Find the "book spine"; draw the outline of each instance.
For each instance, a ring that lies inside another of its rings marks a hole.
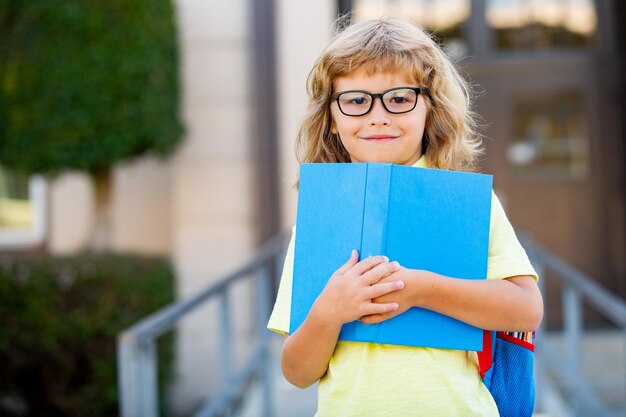
[[[392,166],[388,164],[367,163],[367,167],[363,221],[361,244],[360,258],[364,259],[371,256],[381,255],[385,255],[386,229],[389,205],[389,196],[391,173]]]

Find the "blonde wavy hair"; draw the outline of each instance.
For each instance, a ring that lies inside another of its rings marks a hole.
[[[379,18],[359,21],[341,29],[342,21],[338,21],[338,32],[317,60],[308,77],[307,88],[309,99],[308,110],[300,126],[296,143],[296,155],[299,162],[350,162],[350,157],[337,135],[331,132],[332,120],[330,108],[334,80],[360,70],[369,75],[380,72],[405,72],[418,86],[428,88],[423,96],[427,109],[423,148],[429,165],[442,169],[465,171],[475,171],[478,156],[482,151],[481,138],[477,131],[476,115],[471,109],[472,104],[469,85],[461,76],[445,54],[425,32],[410,22],[396,18]]]

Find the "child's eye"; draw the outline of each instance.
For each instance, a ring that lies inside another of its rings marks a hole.
[[[359,93],[344,93],[339,97],[340,105],[344,107],[364,107],[369,105],[370,100],[369,96]]]
[[[387,92],[383,97],[385,103],[387,107],[387,109],[393,112],[403,112],[410,111],[415,105],[416,95],[414,91],[409,89],[395,89]]]
[[[390,102],[394,104],[402,104],[408,102],[407,98],[405,97],[397,96],[391,98]]]

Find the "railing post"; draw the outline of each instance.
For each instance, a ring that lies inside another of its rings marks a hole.
[[[259,338],[268,342],[263,344],[263,351],[261,357],[261,377],[263,409],[261,415],[264,417],[272,417],[272,383],[269,366],[270,358],[269,359],[269,337],[265,334],[268,330],[266,328],[267,321],[269,317],[270,305],[270,288],[272,284],[273,277],[268,272],[268,266],[265,262],[261,267],[257,276],[258,299],[257,306],[257,316],[259,320]]]
[[[140,387],[138,383],[140,370],[137,363],[134,359],[136,355],[134,351],[136,342],[133,335],[125,332],[119,336],[117,346],[118,389],[120,413],[120,417],[136,417],[140,416],[139,393]]]
[[[157,395],[158,389],[157,366],[157,355],[156,342],[154,339],[150,339],[140,344],[140,362],[142,363],[144,371],[142,376],[145,382],[144,384],[143,397],[144,410],[146,411],[145,416],[149,416],[158,417],[159,413],[158,399]]]
[[[568,365],[573,372],[580,373],[580,367],[579,363],[581,356],[581,340],[582,323],[581,300],[580,294],[576,290],[571,287],[567,287],[563,289],[563,304],[564,316],[565,340],[567,355],[567,359]]]
[[[230,306],[227,289],[225,289],[220,294],[220,319],[221,349],[222,377],[224,382],[228,381],[232,373],[232,347],[233,349],[232,336],[231,321]],[[226,410],[223,414],[227,416],[230,415],[230,410]]]
[[[158,417],[156,354],[155,340],[139,341],[134,334],[125,332],[120,337],[118,343],[118,375],[120,402],[120,413],[122,417]]]
[[[581,337],[582,325],[581,302],[580,294],[572,287],[567,286],[562,289],[563,293],[563,306],[564,318],[565,340],[564,339],[566,359],[565,363],[573,375],[581,375],[580,361],[582,357],[581,352]],[[581,410],[580,403],[577,398],[572,398],[572,409],[575,415],[580,415]]]

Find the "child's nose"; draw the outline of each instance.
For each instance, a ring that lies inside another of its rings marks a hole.
[[[380,98],[376,98],[374,102],[369,114],[370,118],[369,117],[369,122],[371,126],[380,125],[388,125],[390,122],[389,114],[384,107]]]

